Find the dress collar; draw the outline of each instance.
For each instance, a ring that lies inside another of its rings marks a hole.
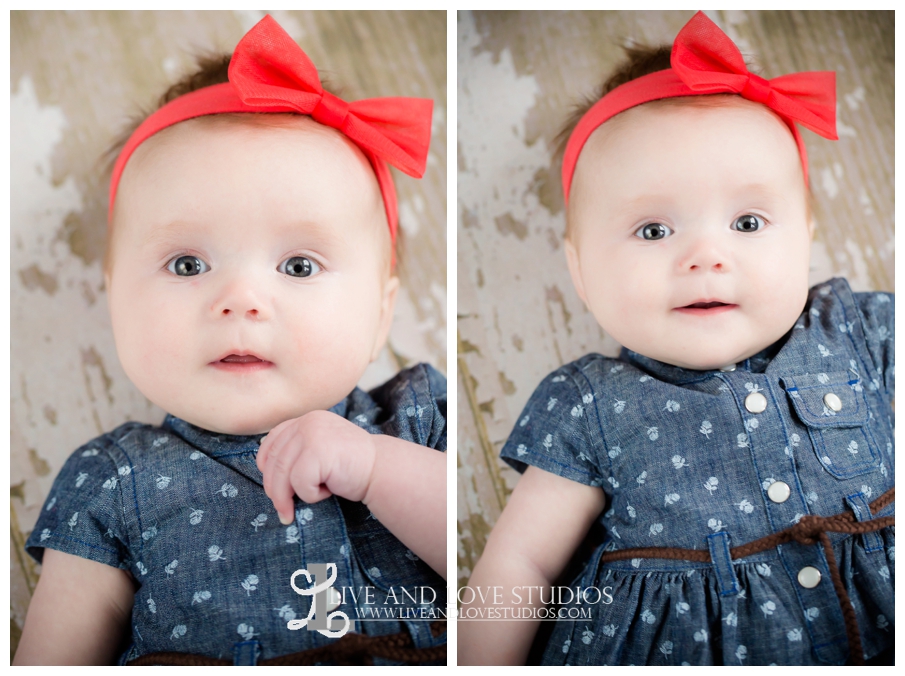
[[[167,414],[162,426],[211,457],[218,457],[252,452],[256,453],[265,434],[251,435],[247,436],[222,434],[215,433],[196,426],[172,415]]]
[[[636,366],[659,380],[675,384],[684,384],[703,380],[714,376],[722,372],[730,372],[735,371],[755,373],[764,373],[767,368],[788,338],[787,334],[779,341],[741,362],[730,364],[720,369],[704,370],[687,369],[655,360],[625,348],[621,350],[620,359]]]
[[[163,428],[167,429],[191,445],[212,457],[220,457],[257,452],[266,433],[254,435],[232,435],[216,433],[199,427],[167,413],[163,423]],[[356,402],[364,393],[357,388],[352,393],[329,410],[345,418],[349,418],[350,404]]]

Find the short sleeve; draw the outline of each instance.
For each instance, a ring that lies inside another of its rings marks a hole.
[[[592,445],[588,427],[587,407],[594,400],[591,393],[582,394],[567,366],[546,377],[531,396],[501,452],[501,458],[519,472],[524,472],[529,464],[559,476],[592,486],[601,486],[604,480],[597,462],[597,454]]]
[[[355,400],[346,415],[354,421],[356,417],[352,413],[375,405],[382,411],[373,421],[377,428],[375,432],[383,433],[444,452],[447,448],[447,384],[445,376],[430,365],[422,363],[402,371],[386,383],[370,391],[366,396],[372,403]]]
[[[857,293],[853,295],[860,317],[869,354],[885,389],[894,397],[895,367],[895,324],[894,293]]]
[[[119,568],[127,568],[130,556],[126,540],[120,484],[123,479],[107,449],[110,442],[101,437],[80,448],[69,457],[55,480],[35,526],[25,545],[27,552],[40,563],[46,547]]]

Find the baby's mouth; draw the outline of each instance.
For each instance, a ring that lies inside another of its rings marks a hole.
[[[254,372],[274,366],[272,362],[263,359],[253,354],[241,354],[231,353],[210,364],[212,366],[222,371],[241,373],[247,373]]]
[[[688,308],[709,309],[717,307],[725,306],[728,304],[718,301],[711,302],[700,302],[689,305],[683,307]]]
[[[243,355],[231,354],[221,359],[220,361],[226,363],[238,363],[242,364],[258,362],[264,361],[253,355]]]
[[[738,305],[716,300],[703,300],[692,303],[688,305],[674,308],[675,310],[683,314],[702,316],[707,316],[719,314],[735,309]]]

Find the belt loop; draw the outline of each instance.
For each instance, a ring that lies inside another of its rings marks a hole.
[[[256,640],[250,640],[248,641],[236,642],[233,647],[234,666],[256,666],[261,652],[260,642]]]
[[[740,589],[731,558],[729,544],[729,535],[725,531],[706,536],[714,569],[716,574],[721,596],[737,595]]]
[[[847,504],[852,510],[858,522],[870,521],[873,518],[866,497],[862,491],[852,495],[846,496],[845,500]],[[878,531],[874,531],[861,534],[862,542],[866,552],[880,551],[884,549],[883,541]]]

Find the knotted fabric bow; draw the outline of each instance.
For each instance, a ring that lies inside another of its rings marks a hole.
[[[395,243],[397,227],[397,205],[395,189],[387,163],[416,178],[423,176],[430,140],[433,102],[429,99],[394,97],[362,100],[348,103],[324,90],[315,66],[304,52],[269,14],[257,24],[240,40],[231,58],[228,74],[229,82],[206,87],[174,99],[149,116],[128,139],[114,166],[110,185],[109,218],[111,218],[118,184],[130,156],[141,143],[165,128],[195,117],[225,113],[295,113],[309,115],[319,123],[339,130],[359,147],[368,158],[375,172],[384,202],[392,238]]]
[[[782,76],[768,80],[748,71],[740,51],[724,32],[700,10],[677,34],[671,53],[671,68],[643,76],[617,87],[600,99],[581,119],[569,138],[563,160],[562,177],[564,196],[567,204],[575,167],[582,149],[592,132],[610,118],[630,108],[659,99],[688,96],[731,93],[764,105],[774,111],[789,127],[799,150],[806,184],[808,180],[808,165],[805,145],[796,126],[796,122],[826,138],[836,140],[835,73],[830,71],[806,72]]]

